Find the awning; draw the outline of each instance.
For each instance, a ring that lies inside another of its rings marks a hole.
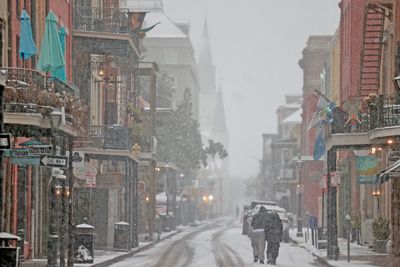
[[[400,169],[400,160],[398,160],[390,166],[383,170],[377,174],[377,182],[383,183],[383,182],[388,180],[388,177],[389,173],[396,171],[399,167]]]

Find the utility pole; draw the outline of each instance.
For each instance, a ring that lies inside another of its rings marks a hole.
[[[336,193],[337,191],[336,186],[332,186],[332,180],[331,173],[336,171],[336,148],[331,148],[327,153],[327,188],[328,192],[327,196],[328,200],[328,210],[327,208],[328,216],[327,228],[328,232],[327,249],[327,254],[328,258],[337,260],[339,253],[338,241],[337,224],[337,203],[336,199],[337,195]]]
[[[3,179],[4,175],[3,160],[3,152],[4,151],[0,150],[0,232],[4,232],[4,223],[3,218],[4,218],[3,197],[4,197],[2,193],[3,191]],[[6,82],[6,78],[4,73],[0,72],[0,133],[4,133],[4,93]]]

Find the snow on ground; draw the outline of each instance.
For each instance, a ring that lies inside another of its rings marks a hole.
[[[252,250],[249,238],[241,233],[241,226],[238,222],[232,223],[226,219],[211,222],[195,227],[186,229],[181,233],[165,240],[159,243],[150,249],[140,252],[132,257],[111,266],[114,267],[126,267],[130,266],[147,267],[161,266],[168,267],[166,262],[163,266],[161,257],[169,258],[171,256],[167,252],[171,251],[174,255],[171,257],[175,257],[176,251],[170,250],[172,245],[177,246],[182,246],[182,258],[178,253],[176,256],[176,263],[173,267],[204,267],[231,266],[230,262],[237,266],[243,267],[256,266],[268,266],[257,263],[253,263]],[[292,244],[282,243],[280,253],[277,262],[277,266],[286,267],[295,267],[323,266],[315,263],[317,259],[306,250]],[[220,249],[222,254],[214,255],[213,250]],[[222,264],[217,265],[218,257],[224,261]],[[169,262],[171,259],[164,259]],[[183,264],[187,260],[187,265]],[[161,261],[161,265],[157,264]]]

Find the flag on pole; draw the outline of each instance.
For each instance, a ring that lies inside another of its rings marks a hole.
[[[330,101],[325,97],[321,95],[319,95],[318,100],[316,107],[316,109],[310,122],[308,126],[308,131],[312,128],[316,127],[321,124],[332,124],[333,122],[333,111],[336,107],[335,103]]]
[[[313,158],[314,160],[318,160],[323,156],[325,155],[325,134],[322,125],[317,128],[317,136],[315,140],[313,154]]]

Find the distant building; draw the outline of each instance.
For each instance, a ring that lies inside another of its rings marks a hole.
[[[298,155],[301,124],[301,103],[302,99],[300,95],[286,95],[284,104],[278,107],[276,112],[277,116],[277,124],[278,134],[263,134],[263,158],[261,162],[261,167],[259,197],[263,199],[274,200],[278,202],[283,207],[288,211],[294,211],[296,200],[296,169],[292,159]]]
[[[199,79],[201,91],[200,92],[200,115],[199,119],[203,142],[206,145],[208,145],[208,140],[213,140],[216,142],[220,142],[229,153],[229,136],[226,124],[225,112],[223,100],[223,93],[221,88],[217,91],[216,86],[215,73],[215,69],[212,58],[207,22],[205,22],[202,37],[201,49],[199,55]],[[225,189],[229,187],[228,183],[229,179],[229,159],[226,158],[222,160],[217,157],[208,159],[208,165],[201,175],[205,179],[214,184],[213,189],[216,195],[216,200],[218,204],[217,211],[225,212],[234,207],[229,207],[230,201],[230,197]]]
[[[146,33],[146,38],[143,39],[142,48],[144,57],[141,61],[153,62],[157,62],[161,72],[165,71],[174,79],[175,87],[175,92],[173,98],[173,108],[182,101],[184,90],[189,87],[192,95],[193,115],[197,121],[199,117],[199,86],[197,72],[197,66],[194,55],[194,50],[189,36],[190,24],[185,21],[173,21],[164,13],[162,2],[158,1],[143,0],[141,1],[127,1],[126,7],[131,8],[140,8],[145,11],[150,10],[144,19],[143,28],[149,27],[157,23],[160,23],[153,29]]]

